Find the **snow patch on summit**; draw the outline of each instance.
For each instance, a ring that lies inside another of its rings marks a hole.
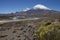
[[[29,8],[27,8],[22,11],[27,11],[31,9]]]
[[[51,10],[51,9],[41,4],[38,4],[34,6],[33,9],[40,9]]]

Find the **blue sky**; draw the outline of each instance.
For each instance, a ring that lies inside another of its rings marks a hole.
[[[60,0],[0,0],[0,13],[8,13],[13,12],[20,11],[26,8],[31,8],[36,5],[39,4],[41,4],[47,6],[47,7],[57,11],[60,11]]]

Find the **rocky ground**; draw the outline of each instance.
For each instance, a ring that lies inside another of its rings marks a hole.
[[[34,37],[34,31],[39,27],[37,25],[31,24],[25,24],[23,23],[21,24],[20,22],[16,22],[14,23],[10,23],[0,24],[0,40],[35,40]],[[21,25],[23,24],[25,25]]]

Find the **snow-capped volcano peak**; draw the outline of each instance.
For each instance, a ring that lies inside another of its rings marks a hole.
[[[41,4],[38,4],[34,6],[33,9],[40,9],[51,10],[51,9]]]
[[[25,12],[29,10],[34,9],[34,10],[37,9],[49,10],[51,10],[51,9],[41,4],[38,4],[33,7],[31,8],[26,8],[21,11],[24,11]]]

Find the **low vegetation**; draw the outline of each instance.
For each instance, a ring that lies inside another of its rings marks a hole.
[[[35,31],[35,35],[38,39],[39,40],[60,40],[60,24],[52,24],[49,22],[45,22],[45,25],[41,25],[40,28],[39,28]],[[47,24],[47,25],[46,26],[46,24]]]

